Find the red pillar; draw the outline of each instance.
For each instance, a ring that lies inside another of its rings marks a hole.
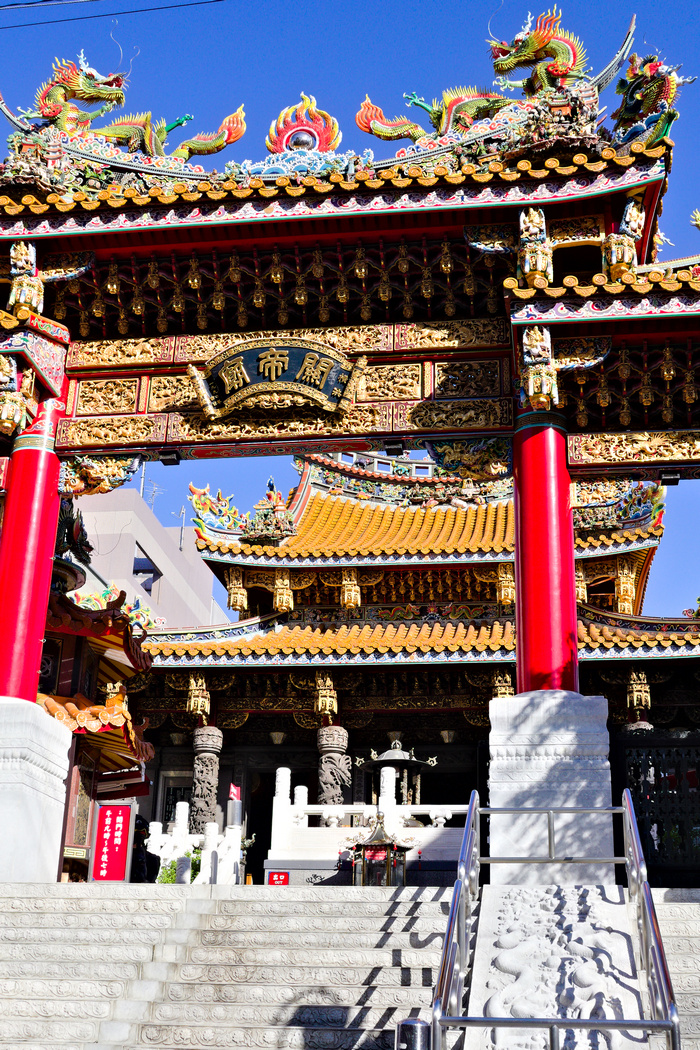
[[[519,693],[537,689],[560,689],[578,691],[577,623],[573,526],[564,419],[551,412],[527,412],[518,418],[514,440],[516,607],[517,652],[517,689]]]
[[[59,399],[51,399],[42,403],[33,424],[16,439],[11,457],[8,487],[0,543],[0,593],[3,597],[3,613],[0,625],[0,695],[36,701],[52,571],[60,500],[58,489],[60,463],[54,451],[56,425],[66,405]]]

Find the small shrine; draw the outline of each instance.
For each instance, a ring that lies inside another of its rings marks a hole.
[[[395,839],[388,835],[384,827],[384,814],[378,811],[375,825],[368,837],[356,843],[352,850],[353,886],[404,886],[406,882],[406,854],[410,847],[398,844]]]

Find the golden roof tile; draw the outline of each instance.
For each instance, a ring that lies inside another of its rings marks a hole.
[[[311,497],[297,526],[297,534],[284,540],[279,547],[211,538],[197,541],[198,550],[249,558],[264,557],[286,561],[300,559],[391,556],[503,554],[506,561],[514,550],[515,525],[514,504],[512,500],[462,508],[443,507],[436,509],[417,507],[377,506],[346,497],[315,492]],[[604,551],[616,545],[637,542],[662,536],[663,524],[655,527],[577,535],[575,541],[577,551],[597,549]]]
[[[453,621],[428,623],[350,624],[326,628],[316,625],[284,624],[253,635],[239,635],[226,639],[205,639],[176,644],[152,636],[145,646],[153,657],[173,656],[203,657],[214,655],[225,658],[285,655],[338,656],[380,653],[483,652],[499,653],[504,660],[512,659],[516,646],[516,632],[512,620],[476,622]],[[647,627],[641,619],[635,627],[626,626],[630,621],[623,618],[620,623],[598,623],[584,617],[578,621],[578,649],[609,651],[657,647],[670,650],[687,646],[697,647],[700,656],[700,621],[688,621],[688,627],[674,624],[672,630],[659,630],[653,623]]]

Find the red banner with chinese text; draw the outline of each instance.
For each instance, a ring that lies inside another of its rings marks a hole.
[[[129,881],[131,858],[130,854],[132,809],[131,804],[106,804],[98,806],[92,865],[92,881]]]

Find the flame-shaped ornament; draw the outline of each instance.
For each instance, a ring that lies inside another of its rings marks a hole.
[[[325,153],[334,151],[340,144],[342,137],[337,120],[327,113],[317,108],[315,98],[301,92],[301,102],[297,105],[286,108],[271,125],[266,141],[267,150],[274,154],[303,150]]]

